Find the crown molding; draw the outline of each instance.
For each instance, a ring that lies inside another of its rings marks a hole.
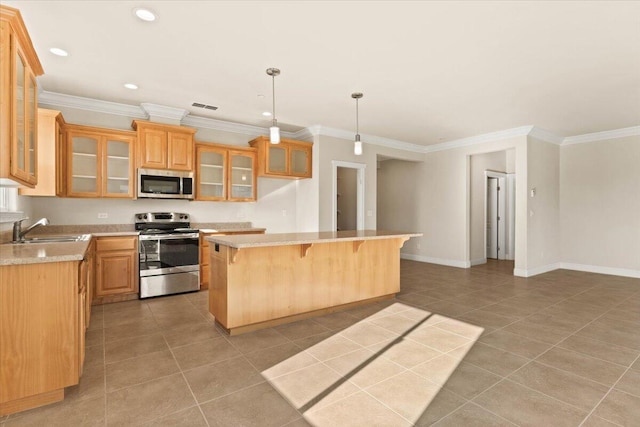
[[[183,125],[194,127],[229,132],[247,134],[251,136],[257,136],[268,135],[268,129],[256,126],[242,124],[215,119],[198,116],[187,115],[182,121]]]
[[[534,125],[528,135],[529,136],[557,145],[562,145],[564,138],[559,136],[549,131],[535,126]]]
[[[510,138],[512,137],[525,136],[529,135],[534,127],[532,126],[525,126],[521,127],[515,128],[500,131],[483,134],[470,137],[464,138],[424,147],[424,152],[428,153],[464,147],[468,147],[492,141]]]
[[[421,145],[406,142],[378,136],[366,134],[361,134],[361,137],[363,144],[375,145],[419,153],[424,153],[425,147]],[[316,125],[306,129],[309,129],[312,134],[332,137],[349,140],[353,140],[354,136],[353,132],[340,129],[332,128],[319,125]]]
[[[640,136],[640,126],[634,126],[632,127],[624,128],[613,130],[573,136],[564,138],[562,145],[573,145],[575,144],[593,142],[621,138],[631,136]]]
[[[176,121],[179,123],[189,114],[189,110],[150,103],[141,103],[140,108],[146,112],[150,119],[157,118],[155,117]]]
[[[65,107],[104,113],[132,117],[130,118],[147,119],[148,117],[144,110],[137,106],[106,101],[83,97],[64,94],[46,91],[42,91],[39,95],[39,104],[43,104],[60,107]]]

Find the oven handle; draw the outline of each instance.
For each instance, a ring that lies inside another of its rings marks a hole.
[[[174,234],[152,235],[140,235],[139,238],[141,240],[159,240],[182,239],[199,239],[199,233],[186,233],[184,234]]]

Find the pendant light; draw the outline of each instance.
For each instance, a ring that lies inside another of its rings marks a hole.
[[[275,77],[280,74],[280,70],[277,68],[267,68],[266,73],[272,77],[272,89],[273,97],[272,95],[273,105],[273,114],[272,125],[269,130],[270,130],[270,144],[280,144],[280,130],[277,124],[275,105]]]
[[[350,96],[356,100],[356,132],[354,146],[354,155],[362,155],[363,151],[362,147],[362,143],[360,139],[359,129],[358,104],[358,100],[363,97],[363,93],[358,92],[350,94],[352,95]]]

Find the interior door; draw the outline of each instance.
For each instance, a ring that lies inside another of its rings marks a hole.
[[[487,222],[486,245],[486,257],[493,259],[506,259],[506,230],[505,226],[506,214],[506,178],[487,177],[487,212],[486,216]]]

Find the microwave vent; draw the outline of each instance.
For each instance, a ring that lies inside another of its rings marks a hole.
[[[201,103],[194,102],[193,104],[192,102],[192,106],[200,108],[202,108],[210,110],[217,110],[218,108],[218,107]]]

